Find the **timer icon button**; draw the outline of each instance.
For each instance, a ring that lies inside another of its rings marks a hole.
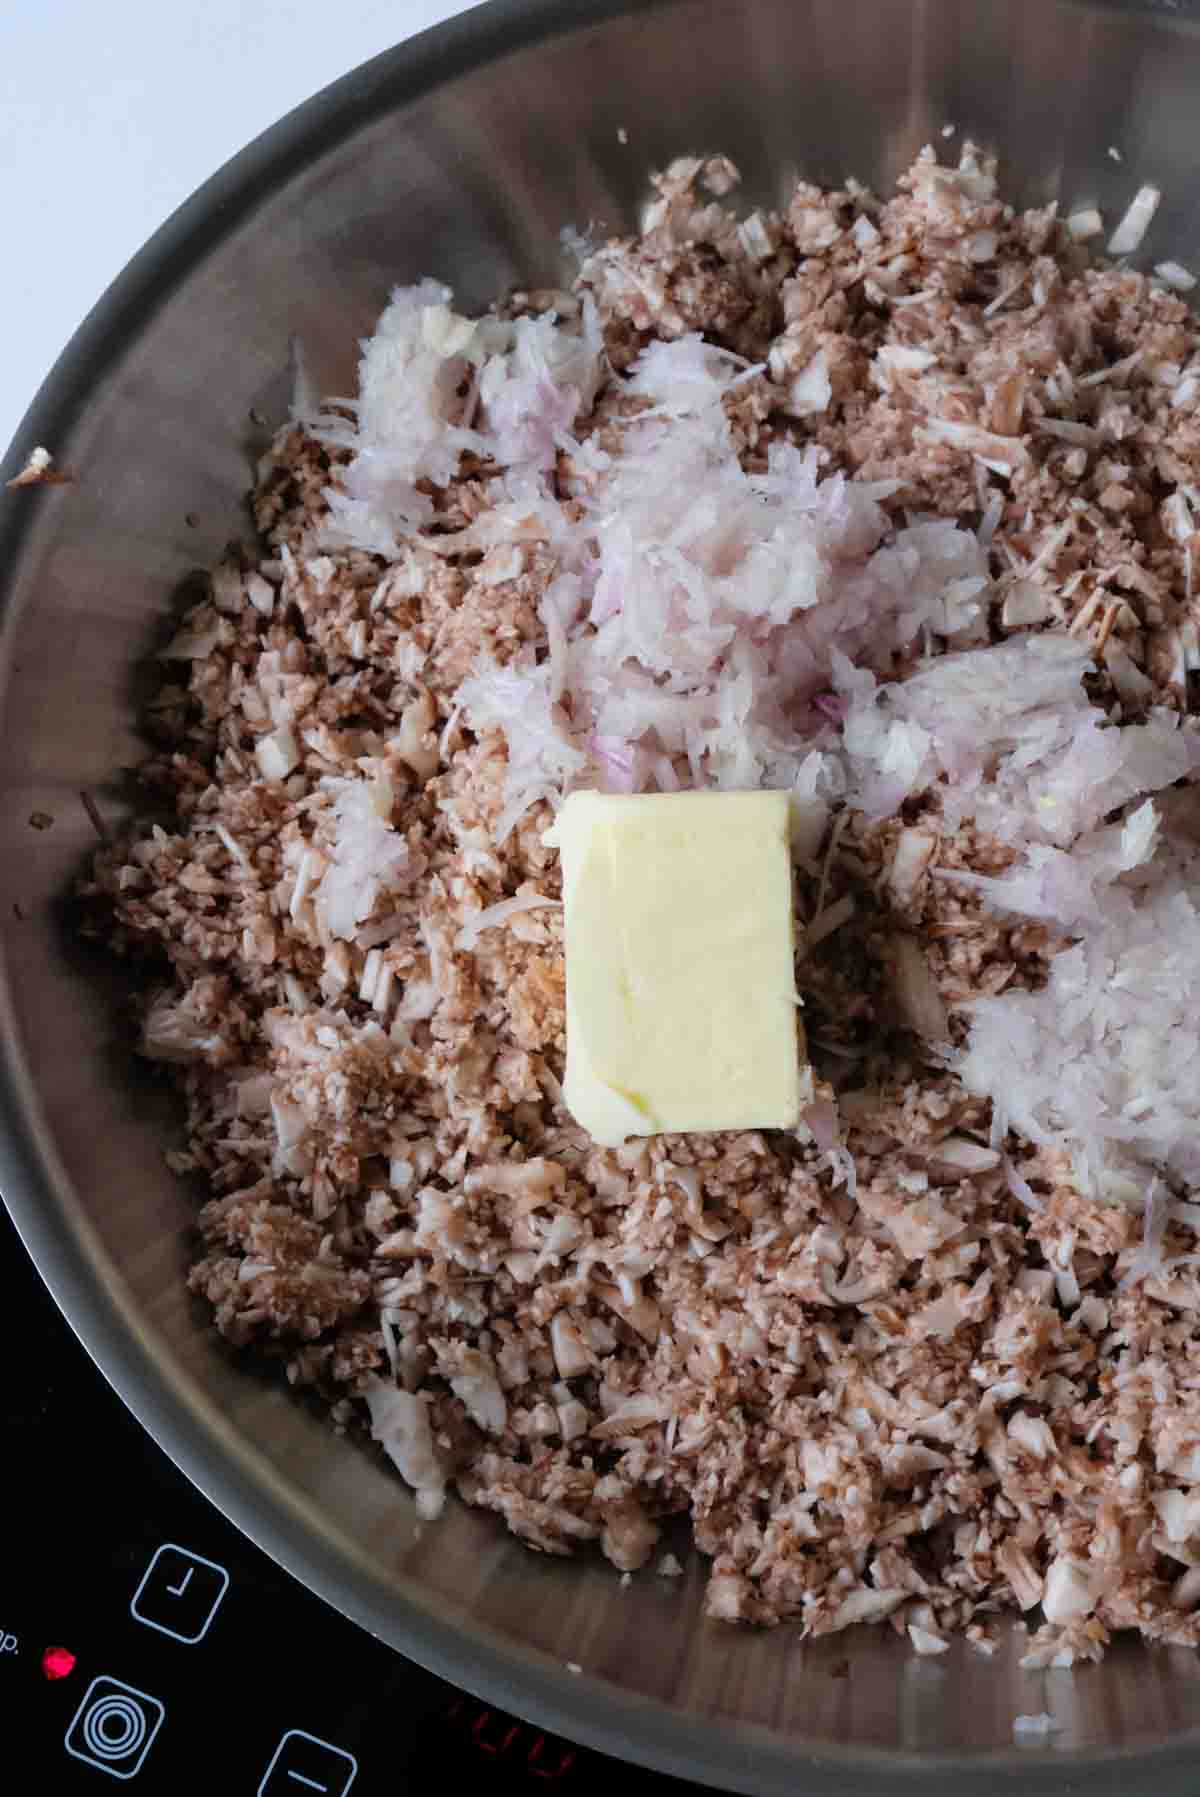
[[[345,1797],[354,1781],[358,1768],[356,1759],[350,1753],[301,1730],[289,1730],[282,1738],[258,1788],[257,1797],[306,1797],[306,1793],[315,1793],[317,1797]]]
[[[140,1622],[183,1644],[196,1644],[204,1638],[229,1587],[229,1574],[224,1568],[176,1544],[166,1543],[158,1547],[131,1601],[131,1613]]]

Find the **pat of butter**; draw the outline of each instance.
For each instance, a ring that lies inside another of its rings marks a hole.
[[[565,913],[567,1050],[564,1096],[572,1115],[603,1146],[655,1133],[795,1126],[800,1116],[802,1045],[793,967],[794,944],[788,794],[780,792],[704,792],[623,796],[584,792],[568,796],[546,841],[560,850]]]

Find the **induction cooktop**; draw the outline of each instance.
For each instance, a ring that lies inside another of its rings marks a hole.
[[[107,1384],[58,1312],[0,1204],[0,1259],[9,1316],[9,1375],[3,1384],[0,1512],[6,1523],[0,1587],[0,1790],[102,1794],[120,1780],[138,1797],[215,1792],[273,1797],[399,1797],[470,1779],[473,1789],[593,1797],[617,1775],[628,1797],[688,1792],[683,1783],[606,1759],[470,1697],[413,1664],[333,1611],[254,1547],[173,1466]]]

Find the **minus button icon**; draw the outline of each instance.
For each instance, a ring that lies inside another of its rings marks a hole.
[[[258,1788],[258,1797],[299,1797],[299,1791],[317,1793],[321,1797],[344,1797],[354,1782],[358,1770],[356,1758],[344,1749],[302,1730],[293,1729],[286,1732],[280,1740]]]

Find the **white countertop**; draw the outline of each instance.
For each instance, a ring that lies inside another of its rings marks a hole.
[[[11,0],[0,8],[0,213],[11,250],[0,273],[0,450],[7,446],[39,384],[93,302],[158,225],[208,176],[257,134],[321,87],[385,48],[466,8],[462,0],[285,0],[107,0]]]

